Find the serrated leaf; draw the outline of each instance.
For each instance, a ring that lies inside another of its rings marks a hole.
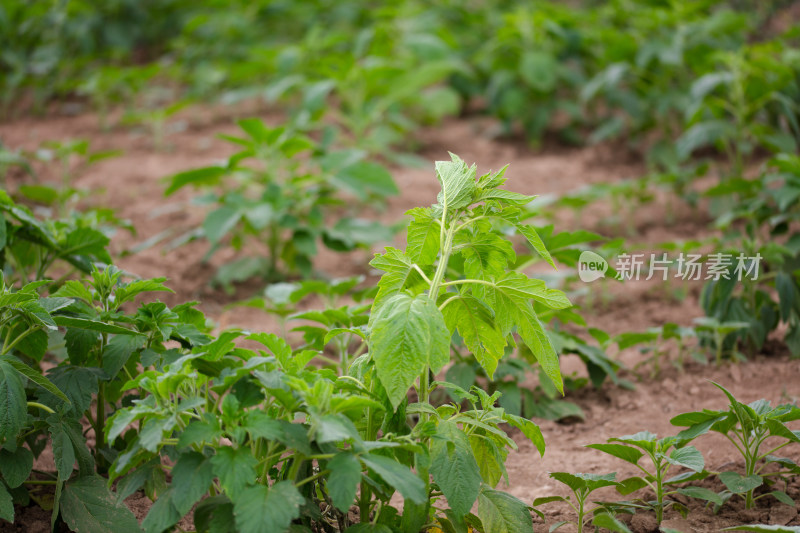
[[[69,403],[69,399],[52,383],[46,378],[38,372],[21,361],[12,356],[5,355],[7,356],[0,356],[0,360],[4,361],[20,373],[47,391],[56,396],[65,402]]]
[[[99,369],[67,365],[53,368],[48,371],[47,377],[68,399],[70,403],[69,411],[81,416],[88,408],[92,401],[93,394],[96,394],[99,388],[98,377]],[[39,396],[45,401],[52,401],[52,393],[46,392]]]
[[[70,328],[74,328],[93,331],[110,334],[131,335],[143,335],[143,334],[126,328],[105,322],[61,315],[55,315],[52,320],[59,326]]]
[[[509,494],[483,486],[478,499],[478,515],[486,531],[494,533],[533,533],[533,525],[531,515],[524,503]]]
[[[557,268],[550,254],[541,238],[533,226],[520,224],[515,226],[518,232],[525,237],[533,249],[554,268]]]
[[[232,500],[236,501],[238,495],[242,493],[246,486],[254,483],[256,479],[256,473],[255,468],[258,463],[257,459],[250,453],[249,449],[241,448],[223,447],[218,449],[216,453],[211,459],[214,474],[218,477],[220,483]]]
[[[537,196],[531,196],[506,190],[494,188],[487,189],[480,189],[474,199],[475,203],[488,200],[501,200],[509,203],[513,205],[517,205],[522,206],[527,204],[534,200]]]
[[[385,253],[376,255],[369,264],[374,268],[384,271],[385,273],[378,282],[379,291],[375,298],[372,309],[372,316],[381,308],[387,299],[404,290],[417,289],[424,285],[424,280],[413,267],[413,261],[403,252],[395,248],[387,247]]]
[[[373,319],[370,336],[370,352],[375,364],[378,377],[385,388],[390,401],[396,409],[406,396],[408,390],[417,378],[428,365],[435,374],[449,361],[450,334],[445,324],[443,316],[434,303],[425,294],[414,297],[404,294],[398,294],[388,299],[385,305],[378,310]]]
[[[438,255],[440,246],[441,230],[438,220],[433,217],[430,208],[414,208],[404,214],[413,216],[414,220],[410,223],[407,232],[407,241],[406,254],[410,261],[422,265],[432,264]]]
[[[118,503],[114,497],[109,491],[104,480],[98,476],[84,476],[66,484],[61,496],[60,507],[62,518],[74,533],[140,533],[141,529],[133,513],[122,503]]]
[[[431,464],[430,471],[435,481],[444,494],[450,507],[458,517],[462,517],[468,513],[478,496],[481,486],[481,474],[466,435],[455,423],[445,420],[440,423],[431,442]]]
[[[406,499],[418,504],[422,504],[427,501],[428,496],[426,490],[425,484],[420,478],[413,474],[409,468],[388,457],[371,454],[365,454],[360,457],[365,465],[376,473],[388,484],[393,487]]]
[[[27,399],[20,374],[6,361],[0,360],[0,440],[15,439],[25,423],[27,415]]]
[[[354,455],[346,452],[340,452],[329,461],[327,467],[331,472],[326,479],[326,486],[332,502],[335,507],[344,513],[348,512],[355,499],[358,486],[361,479],[362,468],[360,463]]]
[[[467,231],[460,231],[454,240],[464,258],[464,272],[467,278],[487,281],[501,276],[506,272],[508,264],[516,262],[516,255],[510,242],[493,233],[474,233]],[[477,297],[482,299],[484,294],[484,285],[473,285],[473,292]]]
[[[305,501],[303,497],[292,483],[288,481],[281,481],[270,487],[264,486],[251,487],[243,491],[234,501],[234,512],[237,528],[240,533],[277,533],[287,531],[292,521],[300,515],[300,507]]]
[[[468,167],[465,162],[451,152],[451,161],[437,161],[435,165],[436,175],[441,185],[442,189],[437,198],[438,204],[451,212],[468,206],[472,203],[472,198],[476,188],[476,167]]]
[[[453,300],[447,304],[442,311],[448,330],[456,330],[463,339],[466,346],[487,373],[491,380],[499,362],[504,355],[506,339],[492,324],[493,319],[486,308],[476,299],[467,296]]]
[[[503,420],[520,430],[536,447],[541,456],[543,456],[545,452],[545,443],[544,438],[538,425],[531,421],[525,418],[507,413],[503,415]]]
[[[174,493],[172,499],[176,509],[181,516],[189,512],[194,504],[202,498],[208,491],[214,478],[214,474],[210,460],[198,452],[189,452],[180,456],[172,471],[172,482],[170,488]]]
[[[56,468],[59,478],[63,480],[67,480],[71,477],[76,459],[74,448],[71,440],[67,432],[61,424],[50,426],[49,431],[51,435],[51,444]]]

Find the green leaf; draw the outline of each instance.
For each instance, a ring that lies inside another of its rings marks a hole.
[[[627,495],[632,493],[638,490],[648,486],[647,482],[644,478],[636,476],[632,476],[634,477],[627,478],[618,482],[617,491],[618,492],[623,495]]]
[[[7,355],[5,356],[0,356],[0,361],[3,361],[12,367],[18,372],[52,394],[64,401],[70,403],[68,398],[50,381],[38,372],[23,362],[12,356]]]
[[[414,290],[425,286],[425,282],[418,272],[413,267],[413,262],[406,254],[395,248],[387,247],[385,253],[376,255],[369,264],[374,268],[384,271],[385,273],[378,282],[379,291],[375,298],[372,309],[372,315],[376,314],[384,304],[386,300],[404,290]]]
[[[467,278],[488,281],[500,276],[507,270],[508,264],[516,261],[516,255],[510,242],[494,233],[477,233],[469,231],[462,231],[457,233],[454,242],[464,257],[464,272]],[[478,284],[472,287],[474,295],[480,298],[484,297],[484,285]]]
[[[360,200],[366,200],[369,193],[375,194],[382,197],[396,195],[399,191],[394,181],[390,172],[382,165],[368,161],[360,161],[345,167],[334,174],[333,179],[345,186],[348,190],[356,195]]]
[[[98,476],[84,476],[66,484],[61,496],[60,505],[61,514],[64,521],[74,533],[140,533],[141,529],[133,513],[122,503],[118,503],[114,497],[109,491],[104,480]]]
[[[170,179],[170,183],[165,192],[165,196],[169,196],[184,186],[189,185],[196,187],[215,185],[219,183],[220,179],[226,172],[225,167],[213,166],[183,172],[173,175]]]
[[[241,211],[236,207],[226,205],[215,210],[209,213],[203,222],[202,226],[204,234],[209,241],[213,244],[220,242],[230,230],[234,228],[239,221],[242,215]]]
[[[564,472],[552,472],[550,477],[568,486],[573,492],[577,492],[583,489],[587,489],[587,494],[599,488],[618,485],[615,479],[616,474],[614,473],[599,475],[580,473],[573,474]]]
[[[328,462],[327,467],[331,472],[326,481],[326,486],[332,502],[335,507],[344,513],[348,512],[355,499],[358,485],[361,479],[362,468],[360,463],[356,457],[350,453],[345,452],[341,452],[336,455]]]
[[[450,507],[458,517],[462,517],[468,513],[478,496],[481,486],[481,474],[466,434],[462,432],[454,422],[444,420],[440,423],[431,443],[431,464],[430,471],[435,481],[444,494]]]
[[[96,394],[99,389],[98,377],[99,371],[94,368],[66,365],[49,369],[47,377],[62,393],[59,397],[66,395],[70,403],[70,412],[80,416],[88,409],[92,401],[93,394]],[[39,396],[45,402],[52,401],[51,393],[47,392]]]
[[[686,487],[677,489],[678,493],[694,498],[700,499],[714,503],[715,505],[722,506],[724,502],[721,496],[717,493],[709,489],[701,487]]]
[[[525,237],[533,249],[554,268],[557,268],[549,252],[534,227],[530,225],[524,225],[520,224],[515,226],[518,232]]]
[[[631,533],[630,529],[622,522],[615,517],[607,513],[600,513],[595,515],[592,521],[592,525],[618,533]]]
[[[75,419],[63,418],[57,413],[46,418],[53,441],[53,449],[57,470],[65,481],[72,473],[74,464],[77,459],[80,476],[93,475],[95,471],[94,459],[88,448],[80,423]]]
[[[742,494],[760,487],[763,483],[763,477],[754,474],[748,476],[744,476],[736,472],[722,472],[718,475],[720,479],[727,488],[734,494]]]
[[[66,332],[64,339],[67,351],[71,364],[82,366],[86,365],[90,354],[98,342],[99,334],[95,331],[73,328],[69,328]]]
[[[370,342],[370,351],[375,364],[378,376],[386,391],[390,401],[396,409],[406,396],[408,390],[420,374],[429,366],[435,374],[449,361],[450,333],[447,329],[443,316],[434,303],[425,294],[414,297],[404,294],[399,294],[388,299],[385,305],[378,310],[371,325]]]
[[[170,488],[173,492],[172,501],[178,513],[182,516],[189,512],[194,504],[202,498],[209,490],[214,478],[211,461],[199,452],[189,452],[180,456],[172,471],[172,483]]]
[[[543,456],[545,452],[545,443],[544,438],[538,425],[531,421],[525,418],[507,413],[504,413],[503,420],[520,430],[536,447],[541,456]]]
[[[441,228],[437,219],[433,217],[432,212],[430,208],[415,208],[404,213],[414,217],[414,221],[410,222],[407,232],[407,241],[406,254],[410,261],[422,265],[432,264],[436,259],[438,255],[440,246]]]
[[[675,144],[677,154],[681,160],[685,160],[697,149],[711,145],[730,138],[735,134],[735,129],[730,122],[723,120],[709,120],[707,121],[698,123],[692,126],[679,137]]]
[[[481,302],[474,298],[467,296],[453,300],[442,309],[446,325],[449,330],[456,330],[463,339],[466,346],[487,373],[488,377],[492,379],[499,361],[503,357],[506,343],[505,337],[494,327],[492,318],[489,311]]]
[[[478,515],[484,527],[484,531],[495,533],[533,533],[532,517],[526,505],[522,502],[509,494],[483,486],[478,499]]]
[[[76,459],[75,452],[72,442],[68,433],[63,424],[50,425],[49,431],[51,435],[51,441],[54,459],[59,478],[63,480],[67,480],[71,477]]]
[[[5,520],[12,523],[14,522],[14,506],[13,497],[9,493],[3,483],[0,483],[0,520]]]
[[[525,50],[520,59],[519,74],[526,83],[532,88],[537,91],[544,92],[549,92],[555,89],[558,81],[559,63],[555,57],[549,52],[536,48]]]
[[[88,330],[109,334],[132,335],[143,335],[143,334],[126,328],[105,322],[92,320],[81,318],[57,315],[52,318],[58,326]]]
[[[146,517],[142,522],[142,527],[146,533],[162,533],[166,530],[170,529],[179,522],[182,517],[175,507],[172,500],[175,494],[174,490],[168,490],[161,494],[150,509]]]
[[[27,397],[24,389],[24,385],[19,372],[5,360],[0,360],[0,440],[15,439],[25,424],[27,416]]]
[[[586,447],[598,450],[623,460],[632,464],[636,465],[643,455],[643,452],[632,447],[620,444],[591,444],[586,446]]]
[[[665,458],[669,463],[678,466],[682,466],[698,472],[702,471],[705,465],[703,457],[700,451],[693,446],[687,446],[685,447],[673,450],[670,455]]]
[[[234,512],[237,528],[240,533],[278,533],[286,531],[293,520],[300,516],[300,507],[305,501],[303,497],[292,483],[288,481],[281,481],[270,487],[264,486],[257,486],[246,489],[234,500]]]
[[[115,377],[127,362],[133,352],[144,347],[147,340],[145,336],[123,335],[116,335],[110,339],[103,351],[102,357],[103,371],[112,379]]]
[[[388,484],[393,487],[406,499],[418,504],[422,504],[426,502],[428,497],[425,484],[420,478],[413,474],[409,468],[401,464],[390,458],[378,455],[370,454],[365,454],[360,457],[365,465],[376,473]]]
[[[437,198],[439,205],[451,212],[469,206],[472,202],[473,194],[476,189],[476,167],[468,167],[465,162],[451,152],[451,161],[437,161],[435,165],[436,175],[441,185],[442,189]]]
[[[27,480],[32,470],[34,457],[31,451],[19,445],[13,453],[5,449],[0,449],[0,473],[8,487],[13,489],[20,486],[23,482]]]
[[[234,502],[247,485],[255,483],[256,479],[256,473],[255,468],[258,463],[257,459],[253,457],[248,449],[242,448],[223,447],[218,449],[216,454],[211,459],[214,473],[219,479],[221,485]]]
[[[794,499],[786,493],[778,490],[775,490],[770,492],[771,495],[781,502],[792,507],[796,507],[796,503]]]

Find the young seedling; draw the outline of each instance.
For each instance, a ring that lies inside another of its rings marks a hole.
[[[695,437],[710,431],[715,431],[725,436],[741,454],[745,463],[745,476],[735,472],[721,472],[720,478],[727,488],[720,496],[724,502],[734,494],[744,495],[746,508],[751,509],[757,499],[770,495],[783,502],[794,506],[792,499],[783,491],[775,490],[756,497],[754,491],[765,483],[770,485],[774,484],[773,479],[783,479],[787,483],[786,476],[800,475],[800,467],[788,458],[775,457],[773,454],[791,443],[800,443],[800,431],[788,429],[785,423],[800,419],[800,410],[797,406],[785,404],[773,408],[768,401],[762,399],[748,404],[741,403],[726,389],[718,383],[710,382],[725,393],[730,402],[728,409],[718,411],[708,410],[681,414],[671,420],[672,425],[689,427],[680,433]],[[770,464],[777,465],[779,470],[772,472],[764,472],[765,467]],[[780,444],[764,446],[768,439],[781,439]]]
[[[749,322],[733,321],[729,321],[721,322],[713,317],[699,317],[694,319],[695,329],[698,333],[705,333],[708,337],[710,334],[715,350],[715,360],[717,367],[721,366],[726,351],[725,347],[726,337],[730,334],[740,330],[750,328]],[[744,359],[744,356],[733,347],[727,351],[729,355],[738,359]]]
[[[673,466],[685,467],[695,473],[704,473],[704,460],[702,454],[693,446],[686,446],[693,437],[689,434],[659,438],[651,432],[643,431],[633,435],[610,439],[604,444],[591,444],[587,447],[604,452],[636,466],[645,476],[634,476],[618,482],[618,491],[624,495],[648,486],[656,495],[656,501],[634,500],[632,508],[650,508],[655,512],[657,523],[662,523],[665,510],[672,506],[685,513],[687,510],[679,503],[667,497],[677,493],[698,497],[709,496],[697,488],[670,490],[666,485],[686,480],[687,476],[681,475],[667,479],[668,470]],[[646,455],[653,465],[649,469],[641,465],[640,460]]]
[[[551,533],[568,524],[576,524],[578,533],[583,533],[587,518],[592,514],[598,513],[595,519],[601,514],[608,515],[601,506],[587,508],[587,500],[590,494],[598,489],[611,486],[616,487],[620,485],[615,481],[616,473],[605,474],[601,475],[581,473],[553,472],[550,477],[569,487],[574,496],[574,503],[570,497],[555,496],[538,498],[532,503],[534,508],[546,503],[559,501],[567,503],[577,514],[577,521],[561,521],[551,525],[548,531]],[[628,528],[611,515],[599,519],[603,522],[612,522],[616,528],[608,528],[614,531],[630,532]]]

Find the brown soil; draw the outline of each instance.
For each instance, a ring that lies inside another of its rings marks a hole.
[[[743,364],[714,368],[691,363],[681,372],[668,365],[658,378],[640,381],[633,392],[608,385],[599,390],[587,389],[568,395],[587,413],[585,422],[565,424],[539,420],[547,442],[547,453],[541,459],[533,447],[517,434],[520,449],[509,456],[510,492],[528,503],[538,496],[568,493],[547,476],[550,471],[605,473],[617,470],[619,479],[634,472],[623,463],[583,445],[647,429],[662,436],[675,432],[668,419],[684,411],[725,408],[725,398],[707,379],[724,384],[743,402],[765,397],[773,402],[796,401],[800,395],[800,361],[790,359],[781,348],[769,350],[770,355],[762,354]],[[93,150],[122,149],[124,154],[91,167],[75,179],[74,186],[100,191],[91,201],[117,210],[118,217],[130,219],[138,232],[136,237],[121,231],[112,242],[113,251],[118,254],[169,229],[168,241],[200,223],[204,212],[190,203],[194,191],[184,189],[169,199],[163,196],[165,176],[225,158],[233,152],[232,146],[216,137],[218,133],[236,134],[235,116],[254,116],[253,108],[236,110],[186,111],[175,120],[164,151],[155,150],[145,133],[125,130],[100,131],[94,115],[22,120],[0,126],[0,138],[7,147],[33,150],[44,140],[89,139]],[[421,169],[393,168],[393,173],[401,191],[378,216],[385,221],[397,221],[409,207],[433,204],[439,186],[432,173],[432,161],[447,158],[449,149],[485,171],[509,163],[509,189],[543,196],[566,193],[588,184],[635,178],[645,173],[642,165],[612,146],[569,148],[548,145],[536,152],[521,142],[494,140],[484,133],[492,130],[489,120],[469,117],[424,130],[417,136],[422,147],[418,155],[431,164]],[[589,297],[576,296],[586,309],[590,325],[614,333],[643,330],[669,322],[687,325],[702,312],[698,304],[699,284],[603,281],[589,287]],[[143,277],[167,276],[175,294],[161,295],[168,304],[199,299],[201,308],[222,327],[236,326],[273,332],[278,328],[272,318],[241,308],[225,308],[234,298],[208,286],[216,264],[230,257],[222,254],[207,265],[202,260],[207,244],[197,242],[165,252],[163,242],[118,260],[120,267]],[[607,205],[591,206],[577,218],[571,213],[556,213],[557,230],[586,228],[610,236],[625,236],[643,251],[659,251],[661,242],[711,237],[706,219],[675,201],[668,204],[660,193],[654,202],[612,225],[607,221],[613,213]],[[765,497],[755,511],[745,511],[735,499],[717,515],[694,503],[688,522],[671,512],[669,526],[682,531],[713,531],[729,525],[759,522],[799,524],[795,510]],[[323,250],[314,267],[329,277],[363,274],[375,279],[367,266],[368,254],[361,252],[340,256]],[[722,437],[704,436],[697,441],[709,469],[741,469],[736,450]],[[17,510],[17,525],[0,524],[0,531],[47,531],[50,514],[33,506]],[[575,518],[561,503],[546,505],[547,525],[536,519],[538,532],[556,521]],[[629,524],[635,532],[655,530],[653,517],[640,513]],[[141,519],[151,504],[144,496],[135,495],[126,502]],[[617,356],[631,367],[643,357],[633,348]],[[582,372],[582,365],[572,356],[564,358],[564,372]],[[784,455],[800,460],[800,446],[786,447]],[[58,179],[49,168],[38,167],[43,180]],[[242,297],[256,290],[256,285],[242,287],[236,296]],[[800,499],[797,481],[789,489],[794,499]],[[265,121],[278,122],[278,115],[261,113]],[[615,498],[608,491],[600,497]]]

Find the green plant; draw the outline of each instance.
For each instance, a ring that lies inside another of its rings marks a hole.
[[[800,419],[800,409],[793,405],[784,404],[773,408],[767,400],[759,400],[749,404],[740,403],[726,388],[714,382],[710,382],[725,393],[730,403],[728,409],[719,411],[707,410],[679,415],[671,420],[672,425],[689,427],[681,433],[698,436],[711,431],[715,431],[725,436],[741,454],[745,464],[745,476],[735,472],[723,472],[718,475],[728,490],[720,494],[721,502],[727,501],[734,493],[744,496],[746,508],[753,508],[755,500],[770,495],[787,504],[794,505],[793,501],[785,492],[776,490],[757,496],[753,492],[765,483],[771,485],[775,483],[774,479],[784,479],[788,476],[800,474],[800,468],[793,461],[772,455],[777,451],[792,443],[800,443],[800,431],[792,431],[784,424],[791,421]],[[784,441],[776,446],[764,444],[767,440],[776,438]],[[778,470],[764,473],[764,468],[770,464],[779,466]],[[763,452],[761,447],[770,449]]]
[[[357,329],[336,327],[335,320],[346,320],[337,307],[303,317],[315,319],[324,331],[308,330],[307,345],[294,350],[276,335],[257,333],[244,338],[265,348],[257,351],[235,346],[242,331],[227,331],[210,343],[182,348],[156,368],[141,373],[122,387],[140,395],[131,406],[118,410],[106,426],[107,441],[123,447],[110,471],[121,497],[144,486],[156,487],[168,468],[157,457],[172,457],[171,484],[152,495],[157,501],[142,524],[147,533],[171,527],[207,493],[194,512],[199,532],[223,526],[245,533],[288,530],[291,524],[344,530],[357,521],[362,529],[418,531],[437,526],[449,530],[468,527],[487,533],[507,529],[532,532],[531,514],[524,503],[494,488],[505,475],[504,461],[509,449],[517,447],[499,425],[514,425],[543,452],[545,443],[536,424],[496,406],[500,393],[488,394],[478,388],[466,389],[433,379],[450,361],[450,337],[457,330],[483,366],[493,373],[515,328],[559,391],[562,387],[557,357],[530,303],[534,298],[556,308],[570,305],[562,292],[546,288],[542,282],[506,270],[509,248],[495,237],[488,222],[495,217],[514,222],[518,204],[531,198],[497,188],[505,181],[501,172],[478,176],[455,155],[452,162],[438,162],[436,168],[442,189],[435,207],[413,210],[406,253],[391,247],[371,263],[384,271],[366,331],[369,352],[350,354],[350,365],[322,369],[309,364],[337,330],[361,336]],[[354,279],[325,288],[318,282],[279,286],[265,305],[283,315],[308,291],[323,292],[330,303],[353,287]],[[455,255],[465,255],[474,277],[448,280],[445,275]],[[449,391],[458,402],[434,406],[429,399],[437,387]],[[395,491],[405,498],[402,514],[390,504]],[[537,242],[534,230],[518,223],[519,230]],[[469,511],[477,501],[477,516]],[[472,271],[478,260],[485,267]]]
[[[207,258],[227,242],[237,250],[255,242],[266,247],[266,257],[250,255],[222,267],[217,275],[217,281],[224,286],[259,275],[269,280],[299,273],[309,277],[312,269],[311,260],[316,253],[318,240],[334,251],[349,251],[383,240],[391,240],[392,232],[380,224],[341,214],[342,192],[349,192],[364,200],[383,197],[396,193],[397,189],[389,173],[380,165],[363,160],[364,153],[356,151],[328,151],[323,146],[287,127],[270,128],[257,119],[246,119],[238,123],[247,137],[224,137],[229,141],[243,147],[241,151],[230,157],[225,165],[207,167],[180,173],[170,178],[167,196],[188,185],[205,188],[217,188],[218,192],[207,195],[202,201],[216,206],[207,216],[202,226],[202,235],[212,243]]]
[[[703,477],[704,461],[702,454],[693,446],[687,445],[695,436],[689,431],[680,434],[659,439],[652,433],[645,431],[633,435],[610,439],[604,444],[591,444],[587,446],[618,458],[637,467],[645,475],[632,477],[619,481],[617,490],[622,494],[629,494],[644,487],[649,487],[655,494],[655,501],[636,500],[632,502],[622,502],[622,507],[642,508],[653,510],[659,525],[663,521],[665,510],[673,506],[685,514],[687,510],[681,503],[667,498],[675,494],[684,494],[689,496],[717,500],[717,495],[709,490],[695,487],[672,489],[668,486],[689,479],[698,479],[697,473]],[[667,479],[667,473],[672,466],[684,467],[691,471],[689,476],[683,474]],[[643,456],[648,456],[652,465],[649,469],[639,464]],[[610,508],[621,506],[613,503]]]
[[[58,284],[76,271],[86,273],[90,272],[93,264],[111,264],[111,258],[107,250],[110,240],[104,231],[108,231],[108,223],[114,224],[118,222],[108,211],[74,215],[64,220],[38,220],[27,207],[16,204],[4,191],[0,191],[0,265],[8,284],[23,285],[30,281],[40,280],[49,275],[60,275]]]
[[[716,348],[730,350],[737,344],[752,351],[761,350],[770,332],[777,330],[780,323],[787,325],[783,338],[793,355],[800,355],[800,292],[796,270],[800,258],[796,247],[797,233],[793,229],[795,222],[800,219],[800,203],[797,192],[800,187],[800,157],[784,153],[771,159],[762,173],[755,179],[734,179],[714,188],[712,194],[725,196],[738,207],[719,216],[716,224],[726,231],[726,251],[730,252],[732,259],[728,272],[720,279],[707,282],[701,296],[701,304],[707,316],[719,322],[741,322],[745,325],[734,333],[727,333],[721,342],[715,342]]]
[[[799,89],[796,79],[800,66],[800,56],[796,49],[787,48],[782,43],[774,41],[752,45],[735,52],[723,52],[713,56],[720,68],[697,79],[691,89],[692,101],[686,112],[689,127],[676,142],[678,158],[685,159],[696,149],[711,145],[720,146],[725,152],[731,167],[728,172],[730,177],[740,178],[744,169],[745,159],[758,146],[764,146],[774,151],[795,152],[800,138],[799,110],[795,102]]]
[[[304,343],[296,349],[310,349],[322,352],[332,353],[333,358],[321,356],[317,358],[335,367],[338,374],[345,375],[353,358],[360,356],[367,347],[367,326],[372,298],[378,290],[374,286],[363,289],[355,288],[364,281],[363,276],[326,280],[304,280],[300,282],[271,284],[264,291],[264,295],[236,304],[260,309],[276,316],[279,322],[282,334],[286,337],[286,325],[289,321],[302,324],[295,327],[290,331],[302,332]],[[315,309],[299,312],[298,305],[305,299],[313,296],[322,300],[325,309]],[[342,305],[344,299],[354,301],[349,305]],[[350,353],[354,342],[358,343],[353,353]]]
[[[0,419],[0,469],[3,481],[0,485],[0,498],[5,503],[25,503],[42,486],[53,485],[55,489],[52,518],[54,528],[59,515],[73,530],[84,530],[94,522],[118,523],[122,531],[137,531],[138,525],[132,513],[113,498],[100,474],[104,473],[119,451],[106,445],[103,434],[108,412],[131,398],[123,399],[122,385],[142,366],[157,364],[168,349],[163,345],[170,339],[188,343],[208,341],[195,327],[196,319],[190,306],[182,306],[181,315],[168,311],[164,305],[145,304],[136,315],[125,315],[119,308],[144,292],[168,290],[157,280],[136,280],[125,284],[119,270],[109,267],[102,271],[94,270],[89,282],[68,281],[49,298],[36,294],[48,281],[33,282],[16,291],[3,284],[0,299],[0,337],[4,339],[0,365],[3,415]],[[32,472],[33,457],[39,456],[50,441],[55,463],[55,472]],[[82,420],[87,420],[96,438],[92,449],[88,447]],[[2,518],[13,522],[13,508],[2,506]],[[181,326],[172,330],[171,321],[181,320]],[[25,387],[29,379],[36,387]],[[72,471],[77,460],[78,472]],[[45,376],[42,367],[49,367]]]
[[[596,506],[592,508],[587,508],[587,499],[591,493],[598,489],[606,487],[615,487],[619,484],[615,481],[616,473],[599,475],[593,474],[558,472],[552,472],[549,476],[570,488],[574,496],[574,504],[569,496],[565,497],[556,496],[537,498],[533,503],[534,508],[549,502],[566,502],[577,514],[576,522],[566,521],[561,521],[551,525],[548,532],[552,532],[567,524],[576,524],[578,533],[583,533],[587,517],[591,513],[595,513],[593,525],[605,527],[613,531],[630,532],[628,528],[612,516],[607,514],[602,506]]]

